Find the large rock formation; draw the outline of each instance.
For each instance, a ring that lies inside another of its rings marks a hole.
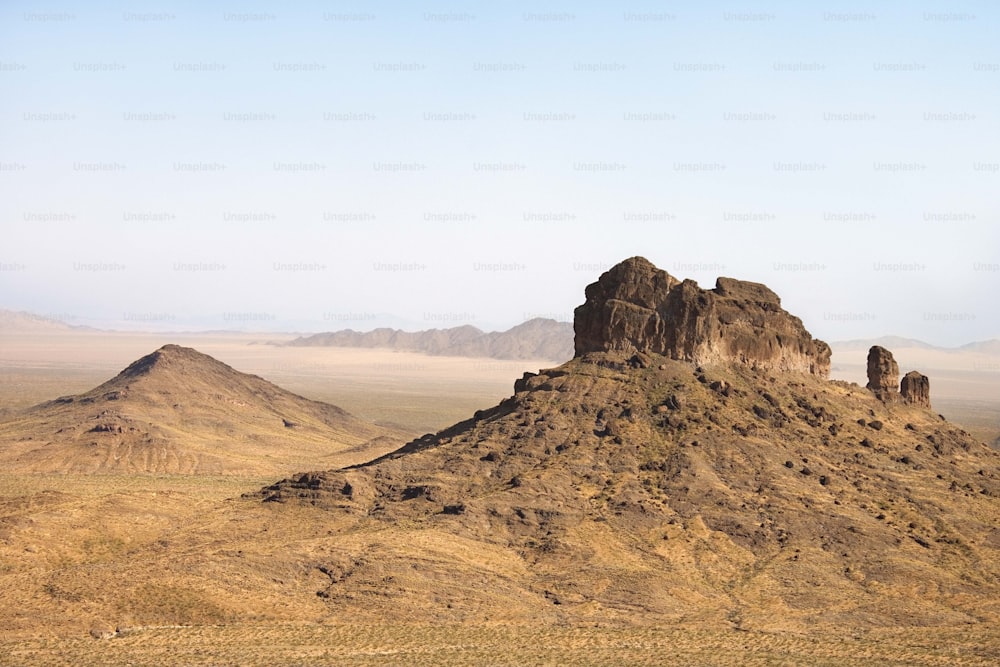
[[[677,360],[705,363],[735,361],[754,367],[782,371],[796,371],[828,377],[831,351],[827,343],[812,338],[799,319],[781,308],[780,298],[765,285],[720,277],[714,290],[702,290],[693,279],[680,281],[641,257],[633,257],[614,266],[586,288],[586,302],[575,310],[575,355],[579,357],[590,352],[619,351],[661,354]]]
[[[899,381],[899,371],[897,363],[889,350],[877,345],[871,347],[867,359],[867,371],[868,381],[867,388],[873,392],[878,399],[886,403],[899,401],[899,393],[897,388]]]
[[[929,379],[917,371],[910,371],[899,381],[899,368],[890,350],[877,345],[870,348],[867,360],[868,389],[884,404],[901,402],[926,408],[930,408],[929,387]]]
[[[900,387],[900,391],[901,397],[904,403],[930,408],[930,393],[928,377],[916,371],[910,371],[903,377]]]
[[[926,409],[884,402],[853,384],[822,379],[829,352],[760,285],[721,278],[715,290],[703,291],[690,281],[679,282],[638,257],[616,266],[587,289],[587,303],[576,310],[577,357],[557,367],[529,373],[515,383],[514,395],[437,434],[429,434],[368,463],[335,470],[299,473],[250,496],[276,505],[266,520],[279,526],[311,515],[297,511],[283,516],[281,504],[306,504],[329,511],[317,532],[326,543],[296,537],[286,552],[300,548],[302,569],[323,573],[295,590],[313,590],[338,618],[414,619],[557,619],[561,622],[707,623],[713,618],[741,627],[793,627],[951,624],[995,629],[1000,616],[1000,455]],[[760,373],[753,366],[806,370],[813,373]],[[697,367],[690,360],[733,361]]]

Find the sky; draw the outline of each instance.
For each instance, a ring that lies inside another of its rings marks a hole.
[[[1000,7],[992,2],[434,2],[86,2],[40,3],[0,2],[0,308],[33,312],[77,324],[116,329],[310,331],[391,326],[412,330],[468,324],[487,330],[505,329],[535,315],[570,321],[586,285],[623,258],[641,254],[674,276],[711,288],[719,275],[766,283],[815,336],[832,341],[894,334],[948,346],[1000,336]]]

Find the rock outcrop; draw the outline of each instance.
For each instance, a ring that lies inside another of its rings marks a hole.
[[[900,402],[921,407],[930,408],[930,399],[929,378],[917,371],[909,371],[900,382],[898,365],[889,349],[876,345],[870,348],[867,361],[868,388],[881,401],[888,404]]]
[[[441,432],[423,436],[377,459],[345,469],[299,473],[247,496],[273,505],[266,520],[279,525],[283,505],[306,505],[329,512],[309,542],[292,529],[304,566],[328,575],[317,595],[337,618],[463,619],[510,613],[534,619],[676,623],[679,618],[721,618],[750,627],[808,627],[839,623],[847,627],[982,623],[994,629],[1000,611],[1000,455],[926,409],[881,402],[858,385],[822,379],[829,350],[779,307],[777,298],[765,286],[720,278],[716,290],[704,291],[691,281],[678,281],[639,257],[614,267],[587,289],[587,303],[576,310],[577,356],[556,368],[542,369],[516,380],[514,395]],[[813,373],[758,372],[753,366],[807,370]],[[690,360],[719,359],[728,362],[697,367]],[[315,515],[294,511],[284,523]]]
[[[867,359],[867,371],[868,381],[867,388],[873,392],[877,398],[885,403],[897,402],[899,398],[898,384],[899,380],[899,371],[898,366],[892,354],[888,349],[877,345],[871,347]]]
[[[586,288],[586,302],[575,310],[575,355],[579,357],[591,352],[615,351],[653,353],[700,364],[733,361],[757,368],[780,371],[797,371],[827,378],[829,372],[831,350],[825,342],[812,338],[799,319],[781,308],[779,296],[762,284],[720,277],[714,290],[704,290],[693,280],[680,281],[641,257],[633,257],[614,266]]]
[[[900,385],[900,394],[903,402],[923,407],[930,408],[930,397],[929,378],[917,371],[910,371],[903,378]]]

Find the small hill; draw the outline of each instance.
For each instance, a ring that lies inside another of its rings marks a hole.
[[[925,350],[937,350],[944,349],[919,340],[897,336],[883,336],[873,339],[857,339],[842,341],[835,341],[830,344],[835,350],[852,351],[866,351],[872,346],[876,345],[888,348],[913,348]]]
[[[83,394],[58,398],[33,407],[0,424],[0,461],[8,472],[138,472],[212,474],[280,474],[304,463],[341,465],[369,457],[403,442],[404,433],[359,420],[340,408],[300,397],[253,375],[244,374],[215,359],[190,348],[167,345],[132,363],[114,378]]]
[[[989,340],[974,342],[960,346],[958,349],[963,351],[974,352],[991,355],[1000,356],[1000,339],[989,339]]]
[[[576,310],[576,358],[556,368],[524,374],[511,397],[438,434],[423,437],[371,462],[343,469],[299,474],[263,489],[254,497],[294,513],[304,506],[324,509],[339,528],[337,540],[310,556],[327,579],[317,592],[336,618],[449,619],[500,618],[579,622],[702,622],[741,629],[806,631],[815,626],[850,627],[981,624],[992,629],[1000,619],[1000,455],[919,402],[886,391],[882,401],[870,389],[826,378],[830,353],[764,286],[721,277],[714,291],[675,279],[640,257],[611,269],[586,289],[587,302]]]
[[[431,355],[493,358],[506,360],[531,359],[563,360],[573,357],[572,324],[544,318],[534,318],[503,332],[485,332],[471,325],[411,332],[388,328],[380,328],[367,332],[358,332],[350,329],[301,337],[285,344],[291,346],[323,346],[381,348],[417,352]]]
[[[8,333],[52,332],[67,331],[84,328],[71,326],[62,321],[25,312],[0,309],[0,335]]]
[[[839,351],[855,351],[866,350],[875,345],[895,349],[909,348],[922,350],[959,353],[974,353],[986,355],[1000,355],[1000,339],[991,339],[967,343],[956,347],[935,346],[919,340],[896,336],[884,336],[873,339],[859,339],[833,342],[830,346]]]

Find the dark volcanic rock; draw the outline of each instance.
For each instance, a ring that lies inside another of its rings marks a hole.
[[[679,281],[641,257],[633,257],[614,266],[586,289],[586,302],[575,310],[575,353],[578,357],[590,352],[620,351],[660,354],[678,360],[706,363],[734,361],[758,368],[781,371],[798,371],[826,377],[830,366],[830,348],[825,342],[813,339],[800,320],[781,308],[780,298],[765,285],[720,277],[714,290],[703,290],[692,280]]]
[[[868,389],[872,391],[878,399],[886,403],[899,401],[899,393],[897,389],[899,381],[899,368],[891,352],[882,346],[872,346],[869,351],[867,362]]]
[[[900,386],[900,391],[902,402],[928,408],[931,408],[929,395],[930,393],[928,377],[916,371],[911,371],[903,377]]]

